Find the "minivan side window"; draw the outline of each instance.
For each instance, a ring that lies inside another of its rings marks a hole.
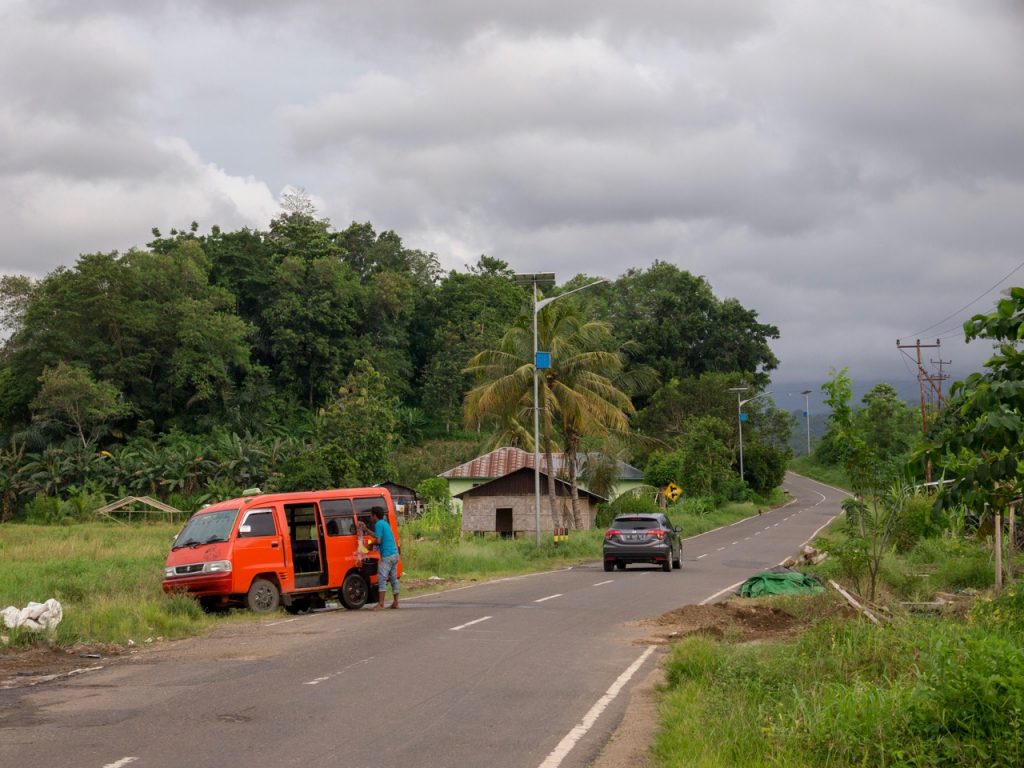
[[[244,538],[276,535],[277,532],[272,509],[253,509],[246,512],[240,525],[239,538]],[[244,526],[248,526],[250,530],[246,532],[241,531]]]
[[[320,502],[320,507],[326,526],[327,536],[354,535],[356,531],[353,517],[354,513],[351,499],[325,499]]]
[[[357,518],[365,524],[371,533],[374,527],[375,521],[372,515],[373,509],[380,509],[384,514],[384,519],[389,520],[387,503],[383,497],[366,497],[353,499]]]

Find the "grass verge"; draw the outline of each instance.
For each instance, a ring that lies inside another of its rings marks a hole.
[[[788,468],[797,473],[841,489],[850,489],[850,482],[844,471],[837,467],[818,464],[805,455],[791,459]]]
[[[662,730],[651,751],[658,766],[936,766],[1018,766],[1024,759],[1024,648],[1019,630],[1024,592],[1018,592],[975,612],[968,623],[912,618],[879,628],[862,621],[823,620],[790,643],[729,644],[702,637],[689,637],[674,647],[667,662],[667,687],[661,707]]]

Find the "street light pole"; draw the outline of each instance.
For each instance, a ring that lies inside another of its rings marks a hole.
[[[809,458],[811,450],[810,427],[809,421],[810,417],[809,408],[809,395],[813,390],[805,390],[800,394],[803,394],[805,398],[805,405],[804,414],[806,422],[807,450],[807,455]]]
[[[538,301],[537,296],[538,284],[554,285],[554,273],[538,273],[533,274],[516,275],[517,282],[532,285],[533,299],[532,321],[533,329],[533,362],[534,460],[535,522],[535,540],[538,547],[541,543],[541,510],[539,440],[539,410],[538,343],[538,314],[542,308],[555,301],[578,291],[606,282],[604,278],[558,295]],[[548,472],[554,471],[552,467],[548,467]],[[551,510],[553,519],[554,510]]]
[[[743,452],[743,446],[742,423],[743,419],[742,406],[754,400],[771,394],[771,392],[764,392],[742,401],[740,393],[749,389],[749,387],[732,387],[727,391],[735,391],[737,395],[739,446],[739,460],[741,481],[745,482],[745,478]]]

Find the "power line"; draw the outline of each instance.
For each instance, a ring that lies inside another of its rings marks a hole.
[[[946,322],[964,311],[997,288],[1017,272],[1024,267],[1024,262],[1022,262],[988,289],[959,309],[924,329],[908,335],[908,336],[917,337],[937,326]]]

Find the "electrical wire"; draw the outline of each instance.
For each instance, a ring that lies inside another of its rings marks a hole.
[[[1022,262],[988,289],[959,309],[936,322],[921,330],[909,335],[911,337],[919,337],[924,333],[942,324],[955,317],[983,298],[997,288],[1017,272],[1024,267],[1024,262]]]

